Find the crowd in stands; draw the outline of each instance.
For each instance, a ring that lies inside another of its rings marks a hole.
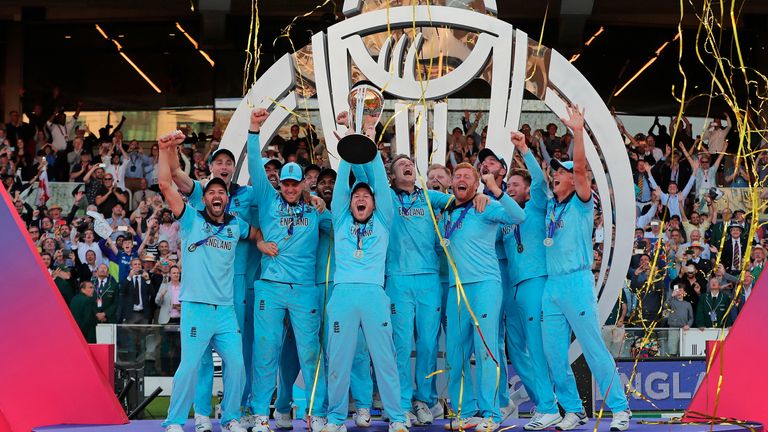
[[[69,119],[60,108],[46,114],[39,104],[26,113],[29,124],[14,110],[0,132],[0,176],[61,294],[89,340],[94,343],[96,323],[177,323],[179,283],[182,273],[179,258],[179,226],[165,206],[157,185],[158,144],[147,146],[123,136],[124,117],[116,127],[105,125],[95,133],[77,122],[81,106]],[[746,209],[725,207],[720,201],[722,187],[743,187],[756,182],[764,186],[768,175],[768,150],[764,147],[755,158],[737,158],[728,153],[729,143],[736,142],[731,119],[725,114],[723,119],[714,119],[702,137],[696,137],[689,121],[682,116],[679,127],[661,125],[658,117],[647,133],[627,130],[617,116],[617,124],[623,136],[635,183],[637,218],[633,256],[619,303],[607,324],[611,328],[657,322],[663,327],[686,329],[730,326],[752,293],[752,288],[765,265],[768,237],[762,226],[751,236],[750,221],[758,216]],[[281,163],[294,161],[305,167],[311,190],[321,167],[329,166],[326,148],[311,125],[304,123],[290,126],[290,136],[276,138],[264,148],[263,157],[275,160],[268,169],[274,177]],[[447,169],[465,161],[478,167],[477,155],[486,145],[486,128],[479,128],[483,113],[465,112],[460,125],[448,133]],[[524,123],[520,129],[546,173],[551,159],[569,160],[572,150],[572,136],[551,123],[541,130]],[[194,179],[204,179],[210,175],[207,163],[210,153],[216,149],[223,133],[217,127],[209,135],[186,133],[189,137],[179,154],[181,166]],[[64,209],[59,204],[40,201],[35,206],[25,197],[38,186],[43,175],[50,181],[82,183],[73,193],[74,206]],[[599,200],[595,193],[595,274],[599,272],[602,259],[603,223]],[[91,212],[98,212],[115,233],[108,238],[98,237]],[[380,149],[386,164],[391,158],[392,132],[380,130]],[[509,172],[526,167],[517,156],[509,164]]]

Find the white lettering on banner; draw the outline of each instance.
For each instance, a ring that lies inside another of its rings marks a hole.
[[[693,392],[683,390],[681,380],[681,373],[676,371],[671,373],[658,371],[654,371],[646,374],[638,371],[635,375],[632,387],[644,396],[652,401],[657,401],[671,398],[674,399],[687,400],[692,397]],[[629,378],[625,373],[620,373],[622,383],[626,388]],[[696,388],[698,388],[705,376],[707,372],[701,372],[698,377]],[[632,397],[637,400],[644,399],[633,392]]]

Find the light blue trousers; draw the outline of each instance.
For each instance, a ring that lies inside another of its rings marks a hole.
[[[587,362],[608,407],[614,412],[626,410],[628,406],[627,399],[614,360],[602,340],[596,297],[593,289],[594,281],[591,271],[585,270],[564,275],[548,276],[542,301],[543,319],[543,336],[544,350],[560,405],[568,412],[581,412],[583,409],[568,357],[572,330],[579,342]]]
[[[182,350],[181,362],[174,376],[168,416],[162,427],[172,424],[183,425],[187,420],[194,397],[199,367],[204,356],[210,356],[210,344],[214,347],[226,366],[223,371],[224,397],[222,404],[222,412],[221,424],[227,425],[231,420],[240,418],[240,397],[243,393],[245,382],[245,368],[243,363],[242,340],[233,306],[219,306],[199,303],[183,302],[181,312],[181,322],[180,326]]]
[[[357,344],[350,342],[355,341],[361,328],[368,347],[373,364],[384,409],[392,422],[405,422],[405,416],[399,402],[400,388],[396,365],[390,309],[390,299],[380,286],[372,284],[336,284],[327,309],[328,321],[328,349],[327,353],[328,375],[328,423],[338,425],[343,424],[347,417],[351,371],[354,360]]]
[[[261,280],[254,283],[254,351],[259,355],[253,355],[253,380],[250,407],[252,414],[268,416],[272,397],[277,379],[278,363],[283,342],[285,316],[289,317],[295,336],[299,362],[305,383],[310,383],[304,391],[308,402],[312,397],[312,385],[315,381],[315,371],[319,366],[312,416],[325,417],[327,408],[326,397],[326,383],[324,362],[317,362],[321,355],[320,335],[322,308],[317,307],[322,301],[315,284],[307,285],[287,284]]]
[[[425,402],[430,407],[438,401],[432,397],[433,378],[426,378],[436,370],[441,310],[441,297],[439,276],[435,273],[430,274],[387,276],[385,284],[385,290],[391,301],[392,323],[394,327],[394,339],[401,392],[400,403],[403,410],[411,410],[413,400]],[[412,374],[411,354],[415,347],[416,355],[415,367]]]

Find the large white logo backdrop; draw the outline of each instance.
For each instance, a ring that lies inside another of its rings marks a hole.
[[[425,174],[430,158],[427,148],[429,131],[427,124],[432,125],[433,163],[444,163],[447,125],[447,104],[443,101],[478,77],[491,84],[487,146],[510,161],[513,153],[508,132],[518,129],[524,88],[536,95],[558,116],[565,117],[568,103],[585,107],[585,138],[587,158],[595,179],[602,206],[604,225],[604,254],[595,290],[598,297],[600,318],[605,321],[618,297],[630,261],[635,219],[634,192],[630,166],[618,129],[604,102],[581,73],[556,51],[540,46],[523,32],[491,15],[453,7],[421,5],[393,7],[366,12],[346,19],[313,36],[312,44],[291,55],[286,54],[260,77],[237,107],[223,136],[222,145],[240,158],[239,183],[248,182],[247,164],[243,163],[251,107],[270,108],[271,114],[261,131],[262,145],[266,145],[298,105],[298,97],[317,96],[323,135],[334,167],[338,166],[335,131],[341,135],[346,131],[335,123],[335,114],[348,109],[347,97],[351,84],[360,79],[367,79],[384,89],[388,98],[396,100],[395,135],[399,144],[409,141],[409,113],[431,121],[415,122],[424,126],[415,128],[415,158],[421,172]],[[427,79],[419,71],[429,59],[448,58],[451,51],[460,53],[447,73]],[[360,2],[347,0],[344,6],[345,14],[354,15],[360,11]],[[470,35],[471,44],[455,39],[453,29]],[[574,344],[570,352],[572,361],[581,353],[578,344]],[[410,154],[410,147],[402,145],[392,151]],[[486,10],[495,11],[494,4],[487,4]]]

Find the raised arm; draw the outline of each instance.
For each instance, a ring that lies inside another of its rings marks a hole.
[[[531,184],[530,188],[531,198],[531,204],[541,207],[545,207],[548,198],[547,193],[547,186],[543,172],[538,162],[528,147],[525,140],[525,136],[521,133],[517,131],[512,131],[510,137],[513,144],[517,150],[522,156],[531,177]]]
[[[188,195],[192,193],[194,186],[194,182],[185,171],[181,169],[179,161],[179,156],[176,150],[178,146],[174,146],[174,154],[169,156],[166,162],[169,166],[169,170],[173,181],[180,192],[185,195]],[[159,176],[159,167],[161,164],[159,160],[158,165],[158,178]]]
[[[182,195],[172,186],[173,177],[171,171],[171,163],[170,161],[177,158],[177,146],[183,142],[185,137],[181,131],[176,131],[160,138],[158,142],[160,150],[158,169],[158,181],[161,192],[164,197],[169,208],[177,218],[183,214],[185,205]]]
[[[376,210],[389,224],[394,216],[394,209],[393,200],[391,199],[388,180],[383,161],[379,152],[377,152],[374,160],[365,165],[367,174],[369,175],[369,184],[374,193],[376,198]]]
[[[695,182],[696,175],[700,167],[699,162],[695,162],[692,164],[693,170],[686,185],[684,187],[681,194],[683,198],[687,197],[691,190]]]
[[[251,113],[247,144],[248,166],[252,184],[257,197],[257,202],[262,203],[266,202],[265,200],[274,196],[275,191],[268,178],[261,158],[260,129],[263,124],[269,115],[267,110],[263,108],[254,108]]]
[[[351,192],[349,184],[350,165],[347,161],[340,160],[337,176],[338,181],[334,187],[333,195],[331,205],[332,213],[335,218],[348,211],[348,207],[351,199]]]
[[[564,125],[572,130],[574,135],[573,146],[573,169],[576,193],[583,202],[589,201],[592,197],[592,192],[587,170],[587,163],[584,145],[584,111],[577,105],[567,106],[567,111],[569,115],[568,119],[561,119]]]
[[[726,153],[724,150],[722,153],[720,153],[715,162],[711,165],[711,169],[715,171],[717,171]]]
[[[502,191],[495,181],[494,175],[490,173],[482,176],[482,180],[488,189],[502,206],[500,207],[491,204],[483,213],[483,217],[495,222],[511,224],[518,224],[524,221],[526,217],[524,210],[508,195]]]

